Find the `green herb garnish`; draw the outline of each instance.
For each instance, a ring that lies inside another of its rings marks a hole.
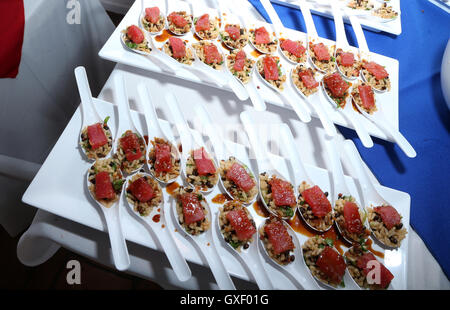
[[[333,247],[334,243],[334,240],[329,238],[326,238],[325,240],[328,246]]]
[[[113,188],[117,191],[119,191],[121,189],[124,182],[124,180],[122,179],[118,180],[113,181]]]
[[[104,120],[103,124],[104,123],[106,125],[110,118],[110,116],[107,116]]]

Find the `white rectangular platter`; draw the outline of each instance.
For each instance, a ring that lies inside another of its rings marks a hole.
[[[80,109],[77,110],[22,198],[25,203],[101,231],[108,231],[102,214],[97,205],[90,197],[85,183],[86,172],[90,165],[84,158],[78,144],[80,128],[82,124]],[[123,198],[120,202],[122,225],[125,238],[130,241],[162,252],[148,230],[125,205]],[[395,251],[385,251],[384,265],[393,273],[395,277],[391,285],[395,289],[405,289],[407,281],[407,264],[408,238],[406,238],[399,249]],[[171,212],[167,212],[170,206],[169,201],[169,196],[163,187],[164,202],[166,213],[166,227],[174,236],[177,244],[187,261],[206,266],[204,261],[194,246],[175,230],[176,224]],[[234,276],[245,280],[252,281],[242,266],[226,244],[214,233],[215,243],[229,273]],[[410,198],[408,194],[378,185],[375,185],[386,200],[395,205],[403,217],[404,226],[409,228]],[[292,282],[272,264],[265,263],[264,266],[276,289],[296,289]],[[307,171],[313,181],[321,186],[323,190],[333,194],[331,190],[331,174],[326,170],[312,166],[306,166]],[[95,99],[95,104],[101,117],[112,116],[108,124],[114,134],[117,127],[117,107],[107,102]],[[241,144],[226,142],[229,146],[244,163],[252,167],[253,171],[257,171],[255,162],[248,159],[248,150]],[[138,130],[147,135],[144,117],[137,112],[132,111],[132,116]],[[213,191],[206,196],[212,210],[214,222],[219,205],[212,203],[211,199],[221,192],[217,186]],[[360,189],[353,178],[346,177],[351,194],[360,201]],[[273,156],[279,170],[287,176],[288,162],[281,157]],[[253,207],[249,205],[249,210],[254,218],[257,226],[265,219],[257,214]],[[173,136],[171,124],[165,121],[161,121],[164,130],[169,137]],[[300,243],[306,242],[307,237],[297,233]],[[352,288],[352,284],[347,277],[345,285],[347,289]],[[177,179],[178,184],[183,184],[182,179]],[[374,244],[373,246],[376,251],[381,249]]]
[[[142,69],[172,76],[182,79],[197,83],[201,83],[213,87],[219,87],[211,82],[206,82],[190,71],[183,69],[179,71],[175,74],[162,69],[159,65],[148,58],[125,49],[120,39],[121,31],[133,24],[138,25],[141,8],[141,1],[135,1],[131,8],[100,51],[99,56],[105,59]],[[390,74],[391,84],[391,91],[381,94],[377,94],[377,103],[378,109],[382,111],[386,118],[387,122],[397,129],[399,128],[398,114],[399,112],[399,62],[395,59],[372,53],[373,60],[387,67]],[[289,105],[283,102],[278,94],[265,85],[263,81],[257,77],[255,72],[254,76],[256,85],[262,97],[267,103],[291,109]],[[377,137],[384,140],[393,141],[392,138],[359,113],[355,113],[355,117],[359,118],[362,124],[371,136]],[[353,128],[350,122],[334,107],[330,104],[323,104],[326,112],[334,123],[349,128]],[[257,21],[250,17],[242,16],[245,20],[249,29],[253,26],[265,26],[268,30],[272,29],[272,25],[263,22]],[[294,36],[297,38],[303,38],[302,41],[306,43],[306,34],[292,29],[286,29],[286,37]],[[144,1],[145,7],[158,5],[164,13],[165,1]],[[281,64],[288,73],[294,66],[280,56]],[[188,33],[182,38],[190,44],[197,42],[192,32]],[[245,48],[247,55],[252,57],[253,48],[249,43]],[[299,104],[306,104],[299,95],[297,95]],[[156,42],[158,48],[162,48],[163,42]],[[316,94],[315,99],[311,100],[313,105],[319,98]],[[222,24],[226,24],[226,16],[223,16]],[[286,87],[294,87],[288,80]],[[330,40],[324,39],[326,43],[335,44]],[[357,49],[352,46],[352,52],[357,53]],[[314,111],[312,115],[317,117]],[[220,46],[219,41],[215,43]],[[197,10],[201,11],[201,7]]]
[[[397,12],[399,12],[399,16],[395,20],[383,23],[363,18],[360,18],[361,26],[365,29],[370,30],[376,32],[383,32],[390,33],[396,35],[400,35],[402,31],[401,23],[400,0],[392,0],[387,4],[390,6]],[[334,18],[333,17],[331,10],[328,6],[322,5],[313,0],[308,1],[311,7],[311,12],[318,15],[330,18]],[[298,0],[270,0],[271,2],[282,5],[297,9],[299,9],[295,2]],[[378,0],[372,0],[372,2],[375,6],[375,9],[382,5]],[[350,24],[350,21],[347,16],[344,15],[344,22]],[[349,2],[349,0],[340,0],[343,4]]]

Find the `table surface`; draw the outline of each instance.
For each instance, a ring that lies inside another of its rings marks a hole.
[[[442,267],[447,276],[450,277],[450,237],[448,229],[450,222],[450,213],[446,210],[447,205],[446,201],[449,190],[447,181],[450,174],[450,166],[447,161],[450,150],[450,113],[443,98],[440,81],[440,71],[442,58],[450,33],[450,15],[427,1],[403,1],[401,5],[403,33],[399,36],[376,33],[364,30],[371,51],[398,59],[400,63],[400,101],[399,106],[400,130],[416,149],[418,156],[414,159],[407,158],[398,146],[378,139],[374,139],[375,144],[372,149],[365,149],[353,131],[340,127],[341,133],[347,138],[354,140],[363,158],[381,184],[407,192],[411,195],[411,223]],[[275,8],[286,27],[305,31],[304,21],[299,17],[297,10],[274,4]],[[330,19],[313,16],[319,35],[331,39],[335,38],[334,22]],[[356,39],[350,25],[345,25],[347,36],[351,45],[356,45]],[[269,19],[262,6],[257,0],[249,0],[267,20]]]

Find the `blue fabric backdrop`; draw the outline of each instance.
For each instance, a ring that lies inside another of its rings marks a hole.
[[[386,186],[406,192],[411,195],[411,224],[421,237],[442,267],[446,274],[450,279],[450,203],[448,203],[450,191],[450,133],[450,113],[443,98],[440,81],[440,70],[442,58],[450,33],[450,15],[425,0],[401,0],[402,33],[398,36],[364,30],[370,50],[400,60],[400,103],[399,112],[400,130],[416,149],[418,156],[414,159],[408,159],[397,145],[376,138],[374,148],[367,149],[363,146],[353,131],[342,127],[338,128],[344,136],[354,141],[363,158],[381,183]],[[283,6],[274,4],[275,9],[279,15],[285,27],[307,32],[303,19],[299,17],[299,11]],[[335,40],[334,20],[313,15],[314,20],[319,36]],[[347,36],[351,45],[357,46],[356,38],[350,25],[345,25]],[[258,0],[249,0],[266,19],[271,21]]]

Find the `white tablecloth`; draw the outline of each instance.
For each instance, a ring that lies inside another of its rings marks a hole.
[[[11,172],[18,165],[16,159],[22,160],[28,172],[35,170],[43,162],[75,110],[79,103],[79,97],[73,71],[75,67],[82,64],[86,67],[92,90],[95,96],[101,89],[113,67],[112,63],[100,59],[97,54],[100,49],[114,29],[114,26],[98,0],[79,0],[81,24],[67,24],[66,17],[70,10],[66,6],[68,1],[24,0],[26,21],[22,57],[19,74],[16,79],[0,79],[0,86],[0,162],[0,187],[2,191],[0,198],[0,223],[12,235],[19,234],[31,221],[34,211],[22,205],[20,199],[29,181],[24,181],[30,173],[21,174],[21,170],[15,173],[15,179],[11,179]]]

